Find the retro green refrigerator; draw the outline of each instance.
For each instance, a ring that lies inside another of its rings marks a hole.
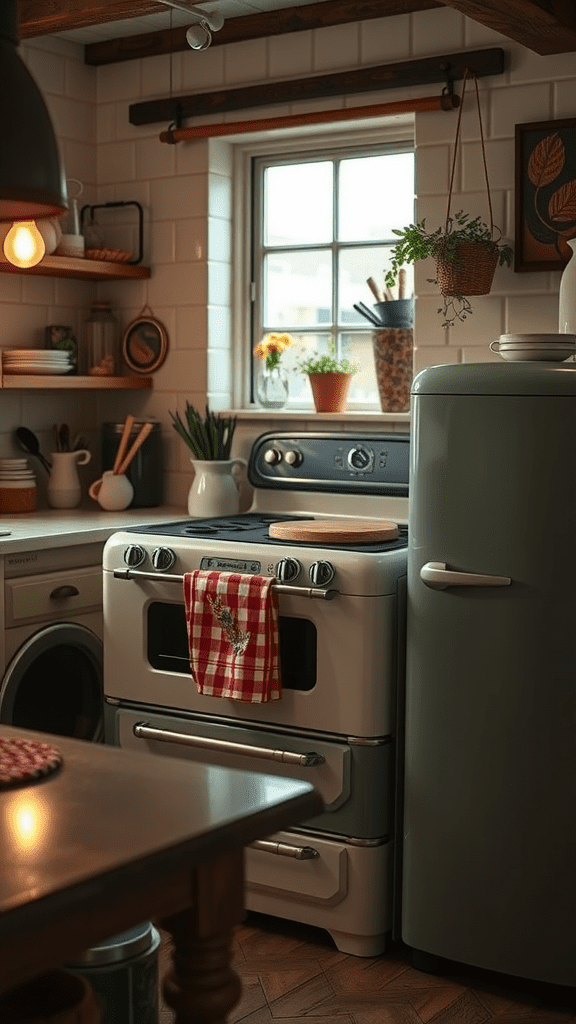
[[[501,363],[437,366],[426,369],[413,380],[408,583],[401,935],[425,970],[440,957],[529,979],[576,986],[576,363]]]

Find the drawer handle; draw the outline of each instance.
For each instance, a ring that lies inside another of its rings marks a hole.
[[[249,756],[270,761],[277,761],[302,767],[307,767],[319,765],[325,762],[324,756],[315,752],[301,753],[241,743],[185,734],[170,730],[156,728],[144,722],[134,724],[133,733],[138,738],[146,738],[162,742],[173,743],[226,753]]]
[[[54,589],[50,594],[50,599],[56,600],[60,600],[71,597],[78,596],[80,592],[75,586],[69,584],[67,585],[62,585]]]
[[[317,849],[309,846],[300,846],[269,840],[258,840],[248,845],[250,848],[275,855],[300,860],[307,860],[319,857],[319,853]]]

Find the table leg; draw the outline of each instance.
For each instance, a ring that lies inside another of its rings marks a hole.
[[[159,922],[160,926],[169,933],[173,940],[172,965],[163,982],[164,1001],[176,1012],[175,1024],[225,1024],[228,1012],[238,1003],[241,992],[240,979],[231,966],[231,945],[234,927],[242,921],[244,894],[243,849],[219,856],[209,863],[197,866],[192,873],[192,896],[190,908]]]

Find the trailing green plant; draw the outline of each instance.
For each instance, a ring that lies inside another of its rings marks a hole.
[[[177,431],[197,459],[209,461],[228,461],[231,457],[231,448],[237,419],[233,417],[225,417],[212,413],[206,405],[204,417],[187,401],[184,420],[179,413],[170,413],[174,429]]]
[[[338,373],[353,374],[358,371],[358,366],[351,364],[347,357],[337,358],[336,353],[336,347],[333,340],[329,345],[329,354],[313,354],[298,361],[298,369],[304,375],[323,373]]]
[[[445,225],[433,231],[427,231],[425,219],[392,232],[401,239],[391,251],[391,266],[386,275],[387,287],[393,287],[401,267],[431,257],[446,264],[453,264],[456,270],[461,258],[461,244],[480,244],[496,255],[498,264],[510,266],[514,255],[512,247],[503,240],[498,228],[496,238],[492,229],[478,216],[470,220],[469,215],[460,210],[452,217],[448,217]],[[451,326],[456,319],[463,320],[473,312],[468,298],[461,293],[443,295],[443,305],[437,310],[446,317],[442,326]],[[438,278],[428,279],[429,283],[438,284]]]

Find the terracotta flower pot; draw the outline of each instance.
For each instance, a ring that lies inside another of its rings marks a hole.
[[[342,412],[346,410],[347,397],[350,383],[353,373],[317,373],[308,375],[313,394],[316,412]]]

